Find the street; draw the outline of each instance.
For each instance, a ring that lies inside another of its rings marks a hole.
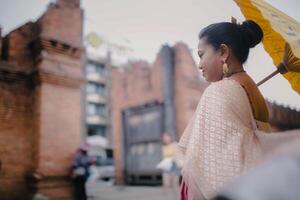
[[[161,186],[114,186],[106,182],[99,181],[94,183],[88,182],[86,185],[87,189],[88,197],[89,200],[141,200],[175,200],[179,199],[179,191],[176,191],[172,189],[167,189],[165,192]]]

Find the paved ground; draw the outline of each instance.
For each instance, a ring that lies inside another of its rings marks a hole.
[[[176,191],[172,189],[163,190],[163,188],[159,186],[153,186],[155,187],[147,186],[113,186],[108,184],[104,182],[97,182],[95,183],[87,183],[87,190],[89,198],[89,200],[178,200],[179,196],[178,191]]]

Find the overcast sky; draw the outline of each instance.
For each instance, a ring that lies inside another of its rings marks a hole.
[[[153,62],[158,51],[162,44],[169,43],[167,44],[172,45],[179,41],[186,43],[191,49],[197,64],[199,60],[196,57],[197,44],[198,40],[198,32],[204,27],[211,23],[223,21],[229,21],[231,16],[235,16],[240,22],[245,20],[236,4],[231,0],[155,0],[83,0],[82,5],[85,10],[85,33],[93,31],[97,32],[100,36],[113,43],[119,43],[133,49],[133,52],[127,54],[132,58],[138,58]],[[2,28],[3,35],[29,20],[36,20],[45,10],[51,0],[0,0],[1,5],[0,10],[0,24]],[[278,75],[259,87],[265,97],[270,100],[285,105],[289,105],[293,108],[300,110],[300,95],[293,91],[288,82],[280,75]],[[275,69],[269,56],[264,50],[260,44],[250,51],[249,58],[245,66],[246,71],[252,76],[255,81],[259,81]],[[266,0],[271,4],[300,22],[300,0]]]

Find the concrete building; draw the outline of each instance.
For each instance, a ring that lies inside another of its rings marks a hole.
[[[98,59],[100,58],[95,59],[89,58],[86,65],[86,89],[85,87],[86,95],[86,118],[87,136],[99,135],[104,137],[108,137],[109,133],[110,120],[109,115],[109,98],[110,100],[109,91],[109,72],[107,59]]]

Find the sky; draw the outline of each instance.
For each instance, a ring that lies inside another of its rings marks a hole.
[[[82,0],[82,6],[85,11],[84,24],[84,33],[95,32],[111,44],[118,44],[127,47],[128,51],[124,54],[131,59],[141,59],[153,62],[162,44],[174,45],[177,42],[183,42],[188,45],[197,64],[199,60],[196,55],[199,31],[206,26],[212,23],[224,21],[230,21],[231,16],[237,17],[238,22],[242,22],[244,18],[238,7],[233,0],[146,0]],[[2,34],[4,35],[15,28],[30,20],[34,21],[45,11],[47,6],[52,0],[0,0],[1,5],[0,10],[0,24],[2,28]],[[281,75],[277,75],[270,80],[259,87],[263,95],[269,100],[285,106],[289,106],[300,111],[300,95],[293,91],[288,82]],[[271,59],[260,44],[251,50],[248,60],[245,65],[245,69],[253,79],[257,82],[275,70],[274,66]],[[300,22],[300,0],[266,0],[272,5]],[[107,46],[97,49],[100,54],[107,51]],[[113,56],[120,57],[120,52],[112,52]]]

